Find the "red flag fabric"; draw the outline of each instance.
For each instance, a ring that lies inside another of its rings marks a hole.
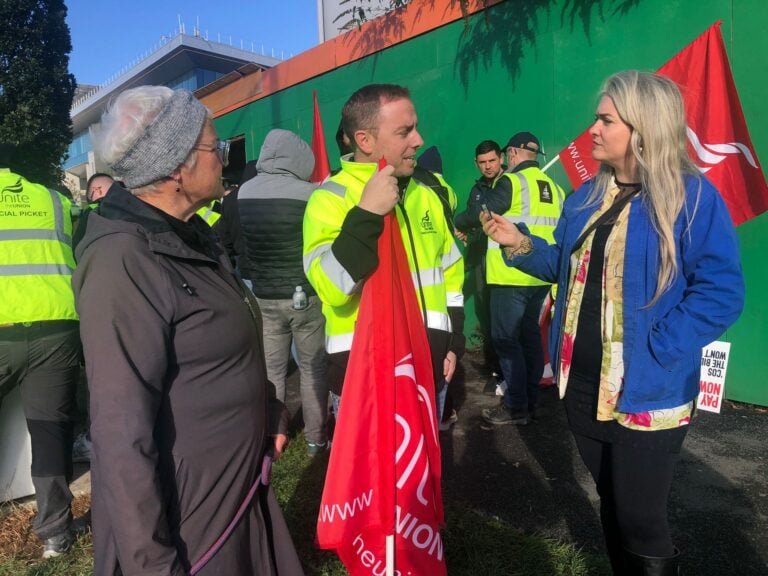
[[[593,159],[591,155],[592,147],[592,141],[588,129],[581,134],[563,150],[559,154],[560,160],[565,170],[569,180],[574,189],[578,187],[595,175],[599,167],[599,163]]]
[[[372,576],[386,573],[386,536],[394,535],[394,574],[442,576],[446,574],[440,528],[444,522],[441,489],[441,470],[434,386],[429,348],[422,316],[417,303],[397,220],[391,213],[385,219],[385,226],[379,242],[379,266],[364,286],[318,519],[317,536],[319,548],[334,549],[352,576]]]
[[[313,131],[311,147],[315,158],[315,165],[312,173],[310,177],[310,182],[319,183],[323,182],[331,173],[324,133],[317,100],[316,91],[313,91]]]
[[[555,380],[549,355],[548,335],[552,319],[552,312],[554,301],[551,291],[545,299],[543,303],[539,319],[539,325],[542,341],[544,353],[544,370],[540,382],[540,387],[555,385]]]
[[[751,141],[730,67],[718,21],[660,69],[659,73],[669,77],[680,86],[685,102],[688,130],[689,152],[693,160],[719,190],[736,226],[768,210],[768,187]]]
[[[768,210],[768,189],[762,169],[753,147],[733,79],[718,21],[657,71],[678,83],[683,95],[687,115],[689,152],[693,160],[719,190],[727,205],[736,226]],[[573,187],[577,187],[596,173],[599,164],[591,159],[591,140],[587,130],[558,154]]]

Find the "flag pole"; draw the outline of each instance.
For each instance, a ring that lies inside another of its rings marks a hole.
[[[550,168],[557,162],[560,160],[559,153],[542,168],[542,172],[545,172]]]
[[[395,566],[395,537],[394,532],[386,536],[385,543],[386,567],[386,576],[394,576]],[[392,221],[395,217],[392,212],[385,217],[389,219],[389,241],[391,247],[394,233],[394,229]],[[395,494],[393,502],[395,505],[393,520],[396,516],[396,507],[397,497],[396,478],[397,462],[395,459],[395,485],[393,488]],[[393,419],[396,419],[396,410],[397,402],[396,400],[397,386],[393,385],[393,398],[394,402]],[[387,164],[383,155],[378,164],[378,170],[383,169]],[[393,452],[393,457],[397,452],[396,434],[392,439],[395,444]],[[394,307],[393,309],[393,320],[394,318]],[[393,357],[393,361],[398,360]],[[395,265],[395,271],[398,267]],[[393,259],[396,264],[397,260]]]

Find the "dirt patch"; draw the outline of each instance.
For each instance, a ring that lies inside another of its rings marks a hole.
[[[33,504],[10,503],[2,506],[0,510],[0,562],[13,559],[32,560],[37,560],[42,556],[43,544],[34,533],[31,528],[32,523],[36,510]],[[79,518],[90,511],[90,496],[84,495],[75,498],[72,505],[74,516]]]

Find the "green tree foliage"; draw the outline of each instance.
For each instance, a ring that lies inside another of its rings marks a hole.
[[[63,176],[61,162],[72,138],[70,112],[75,86],[74,76],[68,72],[69,54],[71,50],[70,32],[65,20],[67,10],[63,0],[0,0],[0,121],[0,166],[7,167],[33,181],[59,188]]]

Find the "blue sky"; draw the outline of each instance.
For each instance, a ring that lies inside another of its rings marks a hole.
[[[198,21],[203,36],[208,30],[208,38],[215,41],[220,36],[222,42],[240,47],[241,39],[245,48],[250,50],[252,43],[259,52],[263,43],[266,54],[270,55],[273,48],[277,57],[301,53],[317,44],[317,0],[65,0],[68,9],[67,22],[70,28],[73,48],[70,57],[70,69],[79,83],[100,84],[157,44],[162,37],[178,30],[179,15],[189,35]]]

